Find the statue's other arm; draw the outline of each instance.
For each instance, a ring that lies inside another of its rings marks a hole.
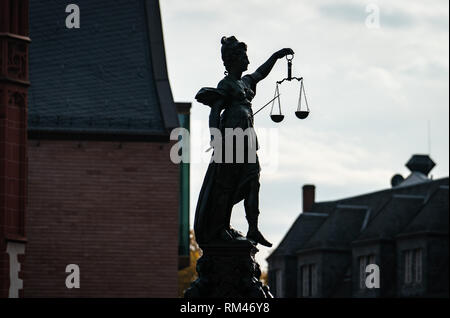
[[[252,77],[257,80],[257,82],[267,77],[270,72],[278,59],[285,57],[287,55],[294,54],[293,50],[289,48],[285,48],[276,52],[263,64],[257,69],[255,73],[252,74]]]
[[[219,128],[220,120],[220,113],[222,109],[222,101],[216,101],[211,107],[210,115],[209,116],[209,127],[212,128]]]
[[[218,100],[211,105],[211,109],[209,117],[209,126],[210,130],[211,134],[211,142],[213,139],[214,134],[211,130],[211,129],[215,128],[216,129],[220,129],[220,115],[221,111],[223,108],[223,100]]]

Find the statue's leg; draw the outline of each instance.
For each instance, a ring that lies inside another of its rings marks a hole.
[[[231,212],[233,206],[234,182],[235,181],[233,168],[235,168],[230,164],[222,163],[217,172],[211,199],[211,225],[210,230],[216,233],[215,237],[225,240],[232,240],[234,237],[228,232]]]
[[[259,205],[259,192],[260,184],[258,178],[254,178],[249,182],[245,198],[244,199],[244,205],[247,219],[249,226],[247,237],[252,240],[265,246],[270,247],[273,245],[266,240],[260,232],[258,228]]]

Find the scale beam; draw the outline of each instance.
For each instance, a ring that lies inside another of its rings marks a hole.
[[[295,79],[295,80],[299,81],[303,80],[303,77],[298,78],[296,77],[293,77],[289,78],[284,78],[283,80],[275,82],[278,84],[280,84],[284,82],[285,81],[290,81]]]
[[[294,56],[292,53],[291,57],[286,56],[288,69],[287,70],[287,77],[281,80],[276,82],[275,96],[273,100],[271,109],[270,116],[273,121],[277,123],[281,122],[284,118],[281,109],[281,104],[279,96],[280,95],[279,90],[279,86],[285,81],[289,81],[296,80],[300,82],[300,88],[298,106],[295,112],[296,117],[300,119],[305,119],[309,114],[309,108],[307,100],[303,83],[303,77],[292,77],[292,61]],[[302,93],[306,106],[306,110],[301,110],[302,98]],[[278,106],[278,114],[273,112],[274,110],[275,100],[277,100]]]

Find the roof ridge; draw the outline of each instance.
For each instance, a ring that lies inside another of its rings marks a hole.
[[[370,196],[380,194],[384,192],[389,192],[396,191],[401,189],[402,191],[408,188],[416,187],[420,187],[423,183],[421,183],[417,184],[407,185],[400,188],[388,188],[366,193],[348,197],[342,199],[332,200],[327,201],[315,202],[317,204],[326,204],[324,203],[333,204],[331,203],[339,204],[339,202],[341,202],[345,200],[355,199],[357,198]],[[440,178],[431,180],[430,181],[429,183],[438,183],[443,181],[447,179],[448,181],[449,177],[448,176]],[[447,185],[440,185],[443,186],[449,186]]]
[[[426,195],[412,194],[394,193],[393,195],[392,193],[392,198],[396,198],[411,199],[424,199],[428,196]]]
[[[361,210],[365,210],[369,209],[369,206],[365,205],[361,205],[343,204],[337,204],[336,207],[336,209],[348,209]]]
[[[326,217],[330,215],[328,213],[318,212],[302,212],[301,214],[300,212],[300,216],[302,213],[303,215],[312,216],[317,216]]]

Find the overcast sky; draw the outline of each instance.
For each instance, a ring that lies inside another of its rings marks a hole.
[[[270,108],[265,109],[255,117],[255,126],[261,145],[259,156],[262,163],[260,201],[260,227],[263,234],[277,246],[301,211],[301,186],[307,183],[316,184],[316,201],[327,201],[389,188],[391,178],[396,172],[406,176],[410,173],[404,165],[413,153],[429,153],[437,165],[432,172],[434,179],[449,176],[449,22],[447,0],[364,1],[236,0],[164,0],[160,1],[169,76],[175,101],[192,101],[191,126],[192,160],[199,162],[191,164],[191,226],[200,189],[206,170],[210,154],[203,151],[207,148],[209,108],[195,101],[194,96],[200,88],[206,86],[215,87],[222,77],[224,70],[220,55],[220,37],[233,35],[248,45],[249,71],[253,71],[278,49],[290,46],[294,51],[293,76],[303,76],[311,114],[306,120],[298,120],[294,114],[297,106],[298,88],[294,82],[281,85],[281,102],[285,120],[278,125],[269,119]],[[258,108],[273,97],[276,81],[286,77],[286,59],[278,61],[271,74],[258,85],[253,107]],[[233,211],[232,225],[246,234],[247,228],[243,207],[240,203]],[[257,260],[266,268],[265,259],[272,249],[261,247]],[[379,11],[379,28],[374,24]]]

